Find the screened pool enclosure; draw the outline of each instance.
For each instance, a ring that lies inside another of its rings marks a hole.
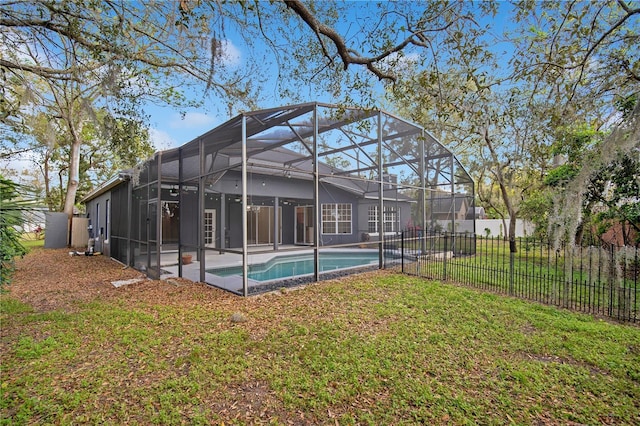
[[[396,255],[390,243],[404,229],[420,236],[435,232],[474,232],[474,187],[471,179],[452,153],[423,128],[384,111],[347,108],[318,103],[307,103],[241,114],[179,148],[156,153],[153,158],[131,171],[122,174],[86,199],[87,210],[96,222],[101,216],[99,202],[107,205],[109,230],[93,228],[111,256],[156,278],[170,273],[244,295],[379,267]]]

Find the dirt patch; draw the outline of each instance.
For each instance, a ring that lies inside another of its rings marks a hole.
[[[608,375],[609,373],[588,363],[579,361],[572,358],[561,357],[550,355],[535,354],[531,353],[523,352],[521,355],[523,358],[532,360],[547,364],[567,365],[584,368],[589,370],[593,375]]]
[[[532,324],[528,322],[521,326],[521,331],[523,334],[528,336],[531,335],[535,334],[537,330],[535,326]]]
[[[225,397],[212,402],[211,408],[220,418],[231,419],[237,419],[250,424],[266,424],[279,423],[286,419],[288,425],[305,425],[318,424],[318,419],[302,412],[293,413],[282,409],[281,403],[275,392],[264,382],[249,379],[245,382],[230,386],[226,389]]]
[[[70,256],[68,249],[35,249],[32,253],[16,261],[16,271],[8,290],[11,297],[30,305],[38,312],[57,310],[68,312],[75,312],[81,304],[97,300],[103,301],[117,299],[127,303],[147,302],[168,305],[192,306],[196,304],[219,303],[238,301],[238,297],[206,285],[179,278],[173,278],[169,281],[149,280],[141,272],[126,266],[105,256]],[[141,278],[141,282],[115,287],[112,282]]]
[[[16,262],[16,272],[8,289],[12,297],[30,305],[37,311],[63,310],[72,311],[78,302],[89,302],[101,295],[116,291],[110,281],[142,277],[141,272],[127,268],[105,256],[70,256],[68,249],[37,249]]]

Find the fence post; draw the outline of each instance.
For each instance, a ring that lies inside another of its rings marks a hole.
[[[608,316],[613,318],[614,302],[614,289],[616,272],[615,255],[615,250],[612,242],[610,245],[610,256],[609,291],[608,312]]]
[[[405,253],[404,248],[404,241],[405,243],[404,232],[406,231],[401,231],[401,272],[403,273],[405,272],[404,265],[404,257]]]
[[[510,250],[510,258],[509,279],[509,293],[510,295],[514,295],[514,269],[515,257],[515,253],[511,251],[511,247]]]
[[[443,280],[447,280],[447,261],[448,239],[448,235],[446,231],[444,234],[444,243],[443,264]]]

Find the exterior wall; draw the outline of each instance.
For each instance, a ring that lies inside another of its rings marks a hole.
[[[196,192],[192,191],[184,191],[180,198],[172,198],[164,195],[164,189],[162,200],[164,202],[180,201],[179,212],[180,218],[179,222],[180,232],[180,239],[183,245],[193,246],[197,246],[198,240],[198,228],[199,224],[198,203],[198,196]],[[204,201],[205,201],[204,208],[217,210],[215,229],[216,229],[215,242],[216,247],[220,247],[221,239],[223,237],[222,228],[220,222],[220,213],[221,203],[219,194],[205,194]],[[166,240],[162,242],[166,249],[177,250],[177,244],[165,244]]]
[[[123,263],[130,264],[129,253],[129,243],[131,223],[144,224],[147,217],[130,217],[129,181],[123,183],[86,203],[88,221],[90,225],[89,236],[95,239],[95,250],[111,256],[111,238],[112,228],[117,233],[115,257]],[[295,203],[283,205],[282,200],[291,199],[299,200],[298,205],[312,204],[313,183],[309,181],[265,176],[265,186],[261,175],[253,175],[247,186],[251,202],[272,205],[276,195],[281,202],[282,228],[282,245],[294,244],[295,232]],[[223,193],[214,192],[205,195],[205,209],[216,209],[216,247],[234,248],[242,247],[242,215],[241,204],[236,201],[242,189],[238,179],[238,189],[232,173],[227,178],[215,184],[213,189]],[[355,244],[362,242],[362,233],[368,231],[368,205],[378,205],[378,200],[359,199],[351,193],[327,184],[320,184],[320,204],[348,203],[352,207],[352,232],[348,234],[320,234],[320,245]],[[183,191],[180,197],[171,196],[168,189],[163,190],[161,201],[180,201],[179,213],[180,241],[185,249],[192,250],[197,246],[199,238],[198,230],[199,220],[197,191],[189,190]],[[408,224],[411,216],[411,203],[400,202],[400,230]],[[174,250],[178,247],[171,244],[163,246],[164,250]],[[112,217],[107,219],[107,203]],[[139,211],[144,214],[147,206],[143,206]],[[224,207],[224,214],[220,211]],[[375,236],[372,241],[378,240]]]
[[[294,230],[295,222],[295,207],[291,205],[283,205],[281,210],[282,214],[282,244],[290,245],[294,243],[295,234]]]
[[[111,229],[109,239],[109,255],[114,258],[127,265],[131,265],[130,252],[130,244],[129,237],[131,216],[130,211],[131,202],[130,198],[131,182],[123,182],[111,190]]]
[[[242,204],[235,202],[228,202],[227,206],[228,220],[228,229],[229,247],[236,247],[234,248],[242,247]]]
[[[312,199],[313,195],[313,181],[300,180],[276,176],[268,176],[256,174],[250,174],[247,183],[247,191],[248,197],[271,196],[275,196],[304,199]],[[228,195],[242,195],[242,189],[241,173],[230,171],[225,174],[223,178],[211,187],[214,191]]]
[[[89,220],[89,238],[94,238],[96,252],[101,252],[105,255],[110,256],[110,245],[111,219],[110,215],[112,210],[111,201],[111,190],[89,201],[86,205],[87,211],[86,216]]]
[[[186,191],[181,194],[180,201],[180,239],[183,246],[188,246],[190,250],[198,246],[198,226],[199,222],[198,201],[198,197],[197,192],[191,191]]]
[[[320,237],[320,245],[330,245],[356,243],[360,242],[360,235],[358,231],[359,203],[355,195],[339,189],[322,185],[319,190],[320,204],[331,204],[342,203],[351,204],[352,211],[351,212],[352,222],[351,227],[353,231],[349,234],[323,234],[321,228]],[[321,224],[319,223],[320,229]]]
[[[359,202],[359,214],[357,220],[359,241],[363,241],[363,234],[368,234],[369,240],[372,241],[379,241],[379,236],[378,232],[373,234],[368,232],[369,218],[369,207],[374,205],[379,206],[379,200],[366,199]],[[412,203],[404,201],[385,201],[385,206],[396,206],[399,208],[400,212],[397,232],[407,229],[411,222],[411,215]]]
[[[360,242],[360,235],[358,231],[358,200],[354,195],[342,190],[332,187],[320,186],[320,204],[348,203],[352,205],[352,232],[348,234],[320,234],[320,245],[355,243]],[[272,182],[269,191],[270,195],[266,197],[262,196],[261,200],[267,200],[266,205],[273,205],[273,200],[276,195],[281,199],[285,198],[303,200],[308,199],[310,206],[313,202],[309,197],[313,195],[311,182],[287,179],[276,187]],[[241,204],[235,201],[235,196],[227,198],[226,204],[229,247],[242,247],[242,215]],[[282,244],[294,244],[295,205],[282,205]],[[257,197],[252,197],[255,201]]]
[[[623,224],[619,223],[615,223],[601,236],[601,240],[606,243],[619,247],[623,247],[625,244],[625,234],[627,237],[627,242],[631,243],[636,240],[638,232],[627,222]]]
[[[227,197],[225,203],[226,207],[226,247],[229,248],[238,248],[242,246],[242,208],[241,203],[235,201],[235,196]],[[282,238],[281,244],[286,245],[294,244],[295,205],[281,205],[280,210],[282,217],[282,228],[281,232]],[[271,197],[265,205],[274,207],[273,204],[274,199]],[[220,236],[225,232],[224,228],[221,228],[217,231]],[[220,218],[217,220],[220,222]]]
[[[362,233],[368,231],[368,206],[372,204],[377,205],[377,200],[364,200],[351,193],[327,184],[321,184],[319,190],[320,204],[333,204],[347,203],[352,205],[352,232],[348,234],[320,234],[321,245],[329,245],[358,243],[362,241]],[[295,199],[299,201],[307,200],[310,206],[313,202],[313,183],[308,181],[267,176],[263,180],[261,175],[254,175],[247,185],[250,200],[266,200],[265,205],[273,205],[274,197],[278,196],[280,200],[287,199]],[[225,206],[226,210],[226,223],[222,223],[218,213],[218,238],[222,238],[226,227],[226,247],[242,247],[242,215],[241,204],[234,200],[241,195],[241,180],[238,174],[238,188],[235,187],[235,174],[229,174],[224,180],[216,184],[213,188],[226,194]],[[282,244],[294,244],[295,205],[282,205]],[[406,227],[410,223],[411,211],[411,204],[407,202],[399,202],[400,212],[400,228]],[[183,225],[190,238],[196,238],[197,227],[192,229],[192,225]],[[186,222],[197,226],[197,218],[192,211]],[[264,180],[266,186],[261,186]],[[395,200],[386,204],[392,203],[395,205]]]

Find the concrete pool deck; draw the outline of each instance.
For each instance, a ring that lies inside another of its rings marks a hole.
[[[234,275],[223,277],[211,274],[207,270],[232,267],[242,267],[242,258],[241,254],[227,253],[220,254],[216,251],[207,251],[205,258],[205,283],[236,293],[242,294],[243,287],[242,276]],[[306,246],[283,246],[280,250],[265,252],[265,247],[250,247],[248,260],[250,265],[266,263],[276,258],[286,256],[297,256],[313,254],[314,249]],[[177,252],[161,254],[161,264],[162,272],[161,279],[165,279],[178,276],[178,269]],[[182,267],[183,277],[196,282],[200,281],[200,261],[196,260],[189,264]],[[379,249],[365,248],[321,248],[320,253],[365,253],[377,253]],[[264,287],[265,284],[282,282],[284,287],[285,282],[296,281],[294,278],[308,276],[308,274],[302,276],[290,277],[268,281],[259,281],[248,279],[248,288]],[[362,269],[358,267],[345,268],[344,272],[350,269]],[[331,274],[332,270],[322,274]],[[372,265],[362,265],[370,268]],[[303,278],[300,282],[309,280]],[[196,257],[194,252],[192,257]]]

